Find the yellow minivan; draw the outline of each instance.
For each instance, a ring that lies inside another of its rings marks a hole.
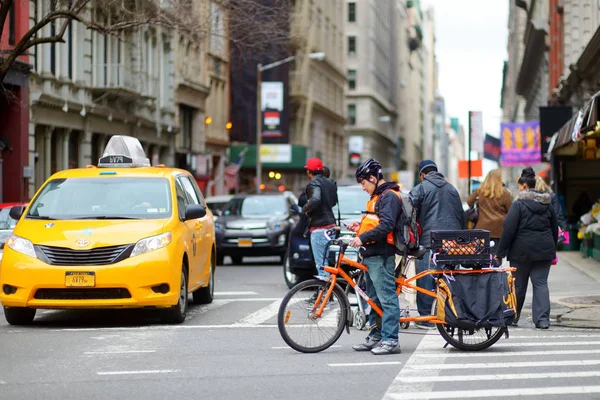
[[[112,136],[97,166],[61,171],[50,177],[39,190],[27,207],[12,207],[10,216],[19,220],[11,236],[6,242],[0,269],[0,299],[7,322],[14,325],[30,324],[38,309],[127,308],[160,308],[166,323],[181,323],[186,319],[188,294],[193,293],[194,303],[211,303],[213,298],[216,251],[213,214],[207,208],[202,194],[191,174],[183,170],[150,165],[139,140],[126,136]]]

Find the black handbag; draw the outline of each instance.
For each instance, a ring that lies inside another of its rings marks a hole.
[[[478,203],[479,202],[475,201],[473,206],[469,208],[469,209],[465,211],[465,215],[468,221],[473,222],[471,223],[476,224],[479,216]]]

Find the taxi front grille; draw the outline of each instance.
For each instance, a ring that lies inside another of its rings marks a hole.
[[[72,266],[109,265],[120,261],[126,258],[130,255],[134,245],[125,245],[102,247],[85,250],[77,250],[61,247],[46,246],[36,245],[36,252],[39,258],[51,265]]]
[[[51,288],[45,289],[38,289],[34,296],[35,299],[46,300],[91,300],[114,299],[126,299],[131,298],[130,292],[124,288],[87,288],[67,289],[59,288],[57,289]]]

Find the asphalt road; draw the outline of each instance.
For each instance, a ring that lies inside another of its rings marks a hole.
[[[352,328],[350,335],[344,333],[334,347],[317,354],[302,354],[288,348],[281,338],[276,326],[276,314],[279,301],[287,291],[280,266],[261,262],[239,266],[226,265],[217,269],[215,301],[209,305],[191,307],[185,324],[173,326],[161,325],[153,311],[40,311],[32,327],[11,327],[0,314],[0,399],[155,399],[174,398],[255,399],[358,399],[503,398],[519,395],[534,395],[559,399],[600,399],[600,331],[556,328],[546,331],[536,331],[525,321],[522,328],[513,329],[509,340],[504,339],[486,352],[468,353],[442,348],[444,343],[440,337],[412,327],[401,331],[402,354],[376,357],[371,354],[353,352],[351,345],[362,340],[366,332]]]

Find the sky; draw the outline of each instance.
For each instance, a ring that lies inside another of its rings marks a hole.
[[[484,132],[499,137],[501,116],[500,97],[502,83],[503,63],[507,58],[508,18],[509,0],[421,0],[422,10],[427,9],[429,5],[434,8],[436,32],[436,42],[435,49],[439,72],[438,78],[440,94],[445,98],[447,117],[458,117],[462,125],[467,129],[469,111],[482,111]]]

